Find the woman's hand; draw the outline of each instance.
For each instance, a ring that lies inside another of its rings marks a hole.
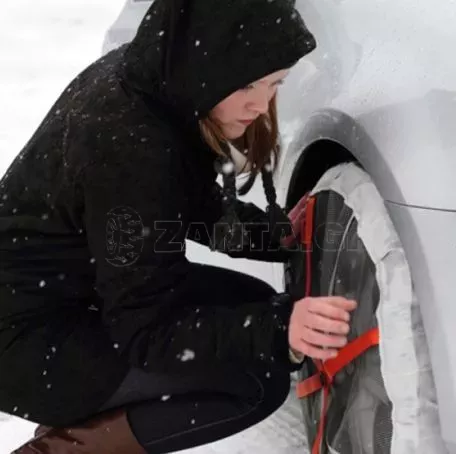
[[[337,296],[329,296],[327,297],[307,297],[297,301],[294,305],[289,324],[289,345],[293,352],[311,357],[315,359],[325,360],[336,356],[339,348],[345,346],[347,342],[347,335],[349,331],[350,312],[356,308],[357,304],[354,300],[349,300],[343,297]]]
[[[309,197],[310,193],[308,191],[298,202],[290,211],[287,215],[290,221],[292,228],[292,234],[286,237],[281,240],[281,245],[285,247],[289,247],[295,244],[296,239],[300,237],[301,226],[302,222],[305,217],[305,207]]]

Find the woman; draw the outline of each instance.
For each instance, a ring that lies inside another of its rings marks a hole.
[[[243,430],[268,416],[283,403],[289,390],[289,372],[298,368],[302,353],[325,359],[344,344],[352,300],[324,298],[298,300],[287,293],[278,294],[266,282],[232,271],[191,263],[185,258],[184,238],[193,239],[232,256],[285,262],[291,250],[280,243],[282,227],[291,224],[276,202],[270,169],[270,153],[277,153],[276,89],[293,65],[315,47],[315,41],[289,0],[222,1],[213,9],[206,0],[156,0],[147,13],[134,40],[88,67],[68,86],[2,180],[1,232],[0,357],[0,377],[0,410],[39,423],[39,438],[16,451],[22,453],[118,453],[171,452],[213,441]],[[244,151],[253,176],[261,170],[269,206],[267,212],[236,199],[235,170],[229,151],[234,145]],[[217,170],[223,173],[223,188],[216,184]]]

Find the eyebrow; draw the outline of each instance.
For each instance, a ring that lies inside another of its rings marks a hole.
[[[288,75],[287,73],[286,75],[269,84],[270,86],[282,81],[284,81]],[[261,80],[260,81],[261,83]]]

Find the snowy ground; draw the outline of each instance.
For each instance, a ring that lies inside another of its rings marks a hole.
[[[80,71],[100,55],[104,33],[115,18],[123,5],[123,0],[3,0],[0,17],[0,53],[2,60],[0,75],[0,176],[4,173],[12,160],[27,141],[64,87]],[[267,420],[242,433],[204,448],[194,449],[185,452],[204,454],[218,453],[222,454],[265,453],[303,454],[307,452],[301,423],[299,405],[292,390],[288,400],[282,408]],[[212,263],[221,266],[232,267],[267,280],[278,288],[270,265],[243,260],[234,260],[220,254],[209,253],[207,249],[190,244],[189,256],[192,260]],[[35,425],[25,420],[0,414],[0,454],[8,454],[32,435]],[[254,198],[260,207],[264,204],[263,194],[256,188]]]

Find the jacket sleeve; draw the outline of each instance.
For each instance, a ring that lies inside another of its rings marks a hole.
[[[287,219],[287,225],[283,225],[273,228],[270,224],[268,214],[253,203],[249,202],[243,202],[237,198],[236,203],[235,211],[244,231],[249,239],[241,249],[229,248],[221,251],[231,257],[236,258],[244,258],[266,262],[279,262],[284,263],[288,261],[295,249],[292,247],[287,248],[280,244],[280,238],[284,236],[289,235],[292,230],[291,224]],[[222,199],[223,195],[221,186],[216,181],[205,201],[200,216],[204,221],[205,232],[209,232],[209,234],[202,234],[196,229],[189,229],[188,234],[188,239],[210,247],[213,240],[213,233],[217,222],[222,216]]]
[[[273,358],[289,370],[295,369],[288,357],[288,324],[293,302],[287,293],[273,295],[269,300],[234,302],[232,307],[217,306],[217,295],[205,293],[204,286],[196,285],[192,275],[192,264],[185,257],[185,224],[189,216],[187,199],[182,184],[182,179],[171,160],[159,161],[156,156],[160,154],[148,150],[140,157],[137,152],[127,161],[106,164],[101,163],[88,165],[78,178],[79,190],[83,193],[85,227],[90,251],[96,264],[96,289],[103,302],[102,318],[111,338],[113,346],[121,355],[125,355],[132,366],[155,371],[179,371],[207,367],[208,363],[233,362],[237,364],[248,363],[260,358]]]

